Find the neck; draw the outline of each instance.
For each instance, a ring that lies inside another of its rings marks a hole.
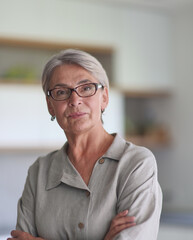
[[[88,132],[88,133],[73,135],[67,136],[68,141],[69,145],[67,153],[69,157],[72,162],[86,161],[90,161],[90,159],[95,159],[96,160],[106,152],[108,148],[111,144],[113,140],[113,136],[109,134],[105,131],[103,127],[101,127],[101,129],[93,130]]]

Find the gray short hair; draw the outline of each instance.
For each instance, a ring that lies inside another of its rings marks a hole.
[[[45,93],[47,96],[47,92],[49,89],[49,85],[52,74],[55,68],[62,65],[67,64],[74,64],[78,65],[82,67],[86,70],[94,77],[104,86],[106,86],[109,90],[109,81],[106,73],[100,62],[94,57],[88,53],[80,50],[72,49],[66,49],[53,56],[47,63],[44,68],[42,76],[42,86]]]

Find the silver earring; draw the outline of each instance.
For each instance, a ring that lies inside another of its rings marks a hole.
[[[51,116],[51,121],[54,121],[55,120],[55,116]]]
[[[105,111],[105,109],[101,109],[101,110],[102,115]]]

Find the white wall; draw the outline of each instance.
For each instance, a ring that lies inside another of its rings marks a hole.
[[[14,229],[16,224],[17,208],[17,204],[18,200],[21,196],[24,186],[25,180],[27,176],[27,171],[30,165],[36,160],[38,156],[45,154],[46,152],[41,151],[37,152],[27,152],[29,151],[23,153],[19,152],[0,153],[0,167],[1,171],[0,180],[0,191],[1,195],[0,204],[0,236],[5,233],[8,234],[10,230]]]
[[[45,96],[40,85],[21,85],[13,84],[11,85],[1,84],[0,89],[0,111],[1,115],[0,126],[0,148],[15,148],[26,149],[24,148],[49,149],[57,149],[61,147],[66,140],[63,130],[59,126],[56,121],[50,121],[50,116],[48,112]],[[103,116],[104,123],[104,127],[109,133],[117,132],[124,137],[124,100],[122,95],[114,89],[111,89],[109,95],[109,104]]]
[[[171,87],[170,56],[170,23],[168,17],[164,14],[160,12],[144,11],[133,8],[120,7],[117,5],[109,5],[95,1],[95,2],[71,0],[19,0],[15,2],[11,0],[1,0],[0,15],[0,35],[9,36],[50,40],[64,41],[65,42],[86,43],[100,45],[109,45],[115,48],[114,76],[116,80],[122,87],[150,89]]]
[[[192,141],[193,133],[193,109],[192,105],[193,101],[193,26],[193,6],[183,10],[173,17],[173,49],[174,71],[175,77],[174,96],[171,108],[172,113],[171,122],[173,137],[173,153],[171,158],[165,168],[165,178],[163,182],[166,187],[167,185],[170,192],[170,200],[167,207],[174,210],[192,212],[193,208],[193,189],[192,191],[193,176],[192,172],[193,168],[193,139]]]

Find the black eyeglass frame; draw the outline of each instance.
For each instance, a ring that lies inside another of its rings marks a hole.
[[[70,90],[70,92],[69,97],[64,99],[59,100],[54,98],[52,94],[52,91],[56,89],[59,89],[59,87],[54,88],[47,91],[47,96],[50,97],[56,101],[64,101],[68,99],[69,99],[73,91],[80,97],[85,98],[90,97],[96,94],[97,90],[100,88],[104,89],[104,86],[100,83],[94,83],[90,82],[92,83],[88,82],[90,83],[86,83],[78,86],[74,88],[62,87]],[[95,86],[95,90],[93,94],[88,96],[83,96],[79,95],[79,94],[76,89],[85,85],[85,86],[89,84],[91,84]]]

